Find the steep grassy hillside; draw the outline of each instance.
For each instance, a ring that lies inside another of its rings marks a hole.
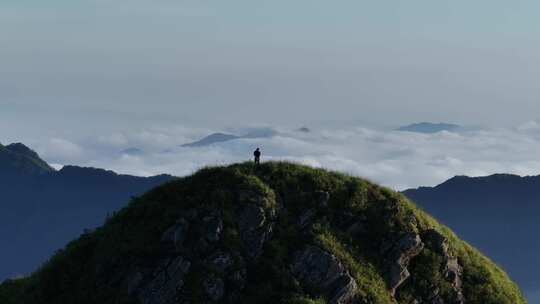
[[[104,226],[70,243],[32,276],[7,282],[0,286],[0,303],[320,303],[440,303],[517,304],[525,302],[519,290],[504,272],[473,248],[461,241],[450,231],[421,211],[399,194],[359,178],[288,163],[266,163],[256,170],[248,163],[204,169],[191,176],[171,182],[133,200],[130,205],[111,217]]]

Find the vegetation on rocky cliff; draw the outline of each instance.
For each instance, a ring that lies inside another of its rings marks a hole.
[[[101,228],[83,235],[58,252],[40,269],[28,277],[4,282],[0,287],[0,303],[18,303],[307,303],[430,303],[513,304],[526,303],[520,291],[501,269],[399,194],[362,179],[338,173],[285,162],[268,162],[255,169],[250,163],[203,169],[193,175],[170,182],[134,199],[129,205],[112,216]]]

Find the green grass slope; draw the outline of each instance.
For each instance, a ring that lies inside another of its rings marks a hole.
[[[145,296],[133,296],[133,286],[141,286],[140,280],[133,280],[134,273],[149,273],[140,269],[156,269],[155,265],[173,252],[189,265],[174,289],[174,301],[146,297],[146,303],[409,303],[435,303],[434,296],[446,303],[460,303],[449,278],[445,274],[445,257],[429,237],[429,232],[444,236],[449,256],[456,258],[460,268],[460,288],[466,303],[479,304],[526,303],[518,288],[499,267],[399,194],[362,179],[338,173],[285,162],[268,162],[255,171],[251,163],[203,169],[193,175],[163,185],[132,201],[128,206],[109,218],[104,226],[75,240],[59,251],[45,265],[28,277],[4,282],[0,287],[0,303],[49,303],[142,303]],[[353,298],[336,302],[329,297],[328,286],[306,284],[292,269],[295,257],[306,248],[318,248],[334,258],[354,280]],[[264,240],[260,254],[253,257],[254,250],[246,246],[238,211],[247,206],[256,206],[272,219],[271,232]],[[424,245],[406,264],[410,276],[392,293],[391,259],[384,249],[392,247],[407,235],[419,235]],[[225,277],[223,270],[207,261],[217,252],[233,252],[229,273],[245,273],[242,285],[235,285],[233,280]],[[187,221],[191,223],[180,248],[172,249],[163,242],[163,234],[171,227]],[[205,225],[213,215],[222,220],[219,237],[212,241],[203,241]],[[224,291],[217,297],[209,296],[208,291],[218,291],[220,285]],[[330,199],[321,204],[320,193],[328,193]],[[154,284],[159,276],[155,275],[150,284]],[[226,282],[221,285],[208,282]]]

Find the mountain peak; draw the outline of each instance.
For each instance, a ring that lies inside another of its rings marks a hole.
[[[218,133],[213,133],[197,141],[189,143],[183,144],[182,147],[201,147],[232,140],[240,138],[239,136],[230,134],[217,132]]]
[[[199,140],[181,145],[181,147],[202,147],[234,140],[241,139],[269,138],[275,136],[279,134],[276,130],[269,128],[251,128],[243,135],[237,135],[226,133],[219,132],[210,134]]]
[[[222,167],[205,168],[191,176],[178,179],[155,189],[136,199],[127,207],[113,215],[101,228],[86,233],[59,252],[45,265],[30,277],[7,282],[0,286],[0,298],[5,303],[38,303],[41,295],[47,295],[50,303],[223,303],[313,303],[325,298],[330,303],[411,303],[411,299],[426,303],[525,303],[518,288],[501,269],[428,215],[414,206],[401,195],[361,179],[334,172],[283,162],[267,162],[254,169],[253,163],[248,162]],[[429,290],[441,290],[436,295]]]
[[[21,143],[15,143],[5,146],[0,145],[0,169],[6,172],[10,172],[25,175],[36,175],[48,173],[55,171],[49,164],[42,159],[40,157],[36,152],[25,145]]]
[[[446,187],[455,187],[468,186],[482,184],[504,184],[518,182],[526,179],[529,177],[523,177],[514,174],[500,173],[490,175],[486,176],[480,176],[472,177],[464,175],[459,175],[455,176],[436,186],[435,188]]]

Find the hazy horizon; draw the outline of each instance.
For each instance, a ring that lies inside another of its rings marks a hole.
[[[193,1],[141,0],[126,2],[98,0],[40,2],[30,0],[0,4],[0,142],[21,141],[33,146],[53,163],[107,166],[128,173],[186,172],[196,164],[244,159],[253,143],[234,149],[209,151],[212,157],[187,161],[191,165],[178,165],[179,160],[144,159],[124,166],[109,153],[138,144],[152,151],[170,148],[214,131],[260,126],[291,130],[305,125],[327,133],[352,131],[353,135],[344,141],[296,138],[302,148],[288,149],[285,143],[267,143],[280,148],[269,153],[273,157],[303,159],[315,164],[353,171],[394,187],[435,183],[454,174],[504,172],[526,173],[540,171],[533,154],[519,149],[535,149],[537,140],[533,131],[523,134],[522,126],[536,123],[540,107],[536,80],[540,69],[540,45],[536,40],[538,3],[527,1],[508,3],[503,1],[451,2],[446,3],[393,1],[372,3],[346,1],[338,4],[321,1],[286,2],[282,1],[233,1],[225,3]],[[450,122],[489,130],[451,139],[434,136],[419,139],[392,134],[389,130],[402,125],[419,121]],[[433,176],[424,176],[423,169],[407,168],[419,176],[410,179],[381,178],[379,174],[398,175],[412,160],[436,171]],[[489,142],[486,160],[476,160],[474,150],[485,141]],[[381,173],[364,168],[375,161]],[[369,138],[371,132],[382,138],[379,142]],[[423,146],[409,155],[419,140]],[[326,146],[330,143],[338,145],[335,151]],[[114,137],[126,146],[106,139]],[[357,133],[359,127],[371,131]]]
[[[501,1],[455,1],[446,3],[393,1],[372,3],[346,1],[338,4],[321,1],[286,2],[282,1],[232,1],[227,3],[165,0],[124,2],[100,0],[67,1],[55,0],[46,5],[34,0],[0,4],[0,91],[1,121],[16,129],[28,128],[35,133],[50,130],[92,131],[96,126],[107,125],[112,129],[137,126],[140,121],[221,126],[235,124],[303,124],[315,121],[356,120],[372,125],[398,125],[418,121],[445,121],[506,127],[537,119],[540,106],[536,81],[540,68],[539,44],[536,38],[538,27],[536,12],[540,5],[532,1],[505,2]]]

